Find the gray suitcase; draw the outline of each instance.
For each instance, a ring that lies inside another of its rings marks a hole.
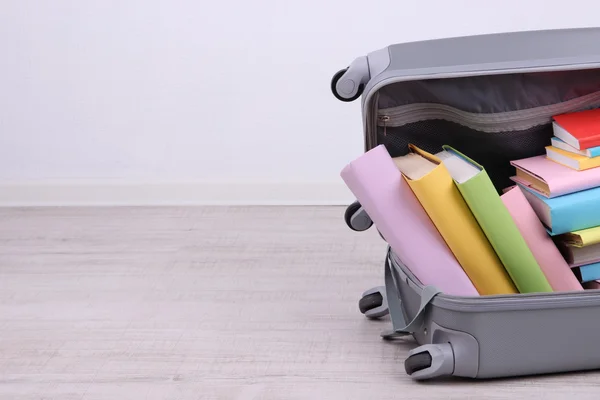
[[[543,154],[552,137],[551,116],[561,113],[600,107],[600,28],[520,32],[434,40],[393,45],[356,59],[350,66],[334,75],[331,86],[334,96],[343,101],[352,101],[362,96],[362,112],[366,151],[383,143],[392,156],[405,154],[408,142],[433,153],[439,151],[442,144],[450,144],[484,165],[498,191],[512,184],[508,178],[514,173],[510,160]],[[420,346],[412,350],[404,363],[407,374],[418,380],[447,376],[475,378],[493,378],[600,369],[600,352],[597,348],[600,327],[600,290],[499,296],[461,297],[447,295],[430,286],[424,287],[402,263],[402,256],[389,248],[385,263],[385,286],[366,291],[359,302],[359,308],[368,318],[391,317],[392,330],[381,334],[387,340],[411,334]],[[359,203],[353,203],[346,211],[346,222],[354,231],[367,230],[373,224]]]

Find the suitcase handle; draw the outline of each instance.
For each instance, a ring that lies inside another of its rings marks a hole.
[[[395,271],[396,267],[390,262],[389,252],[385,262],[385,282],[386,294],[390,317],[392,322],[392,330],[382,332],[381,335],[383,338],[388,340],[408,335],[414,333],[422,326],[424,313],[427,306],[441,291],[432,286],[425,286],[421,293],[421,301],[419,309],[412,320],[407,324],[405,320],[399,293]]]

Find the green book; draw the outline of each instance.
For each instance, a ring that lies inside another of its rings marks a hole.
[[[500,197],[483,167],[461,153],[449,146],[443,146],[444,151],[437,154],[450,173],[461,194],[520,293],[549,292],[553,291],[548,281]]]

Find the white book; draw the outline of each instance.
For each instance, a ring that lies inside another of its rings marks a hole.
[[[557,137],[553,137],[551,140],[551,145],[562,150],[591,158],[595,157],[600,156],[600,146],[591,148],[590,149],[580,150],[574,147]]]

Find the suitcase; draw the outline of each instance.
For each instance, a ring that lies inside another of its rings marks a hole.
[[[365,152],[382,143],[393,156],[406,154],[408,142],[434,154],[445,144],[451,145],[483,165],[499,192],[512,184],[508,177],[515,174],[510,160],[543,154],[553,135],[551,117],[556,114],[600,107],[600,28],[515,32],[431,40],[393,45],[355,59],[349,67],[335,74],[330,85],[335,97],[345,102],[361,98]],[[412,350],[404,362],[406,373],[417,380],[452,376],[481,379],[600,369],[600,352],[597,347],[600,324],[600,290],[471,297],[449,296],[430,286],[423,286],[402,263],[402,256],[388,247],[384,271],[384,286],[366,290],[359,302],[359,309],[368,319],[390,315],[392,329],[381,334],[388,341],[411,334],[419,346]],[[346,209],[345,221],[352,230],[361,231],[368,229],[373,222],[356,201]]]

